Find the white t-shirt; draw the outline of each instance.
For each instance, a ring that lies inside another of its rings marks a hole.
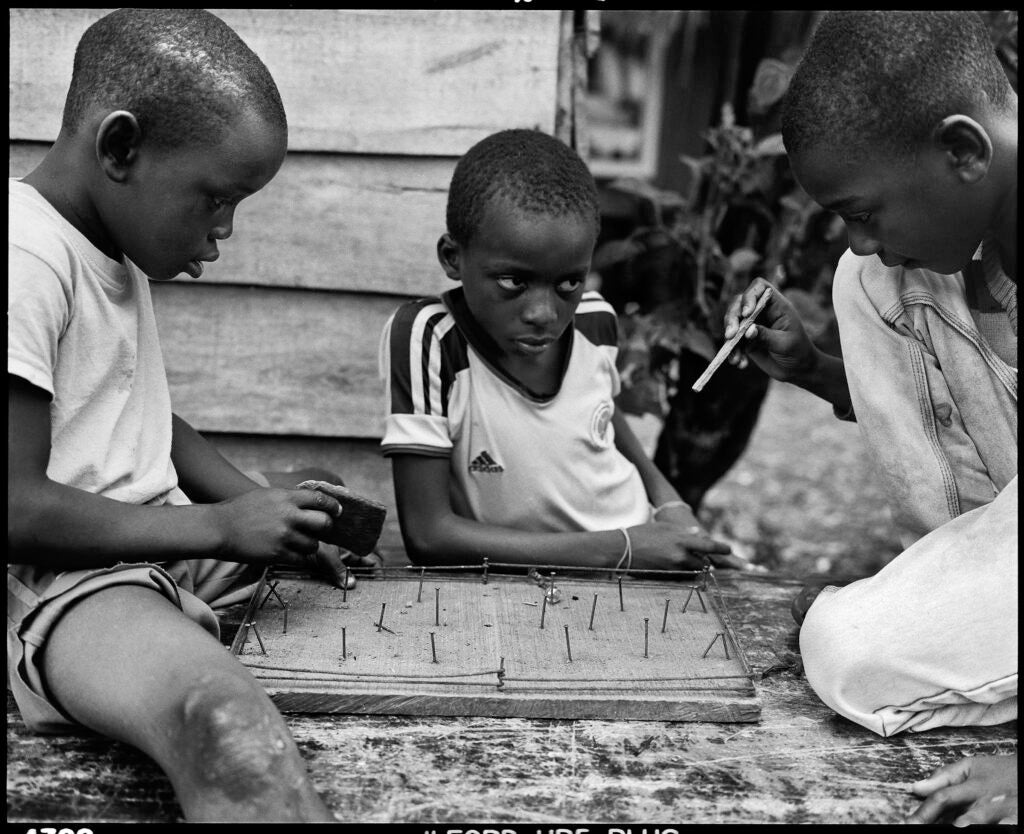
[[[387,411],[381,452],[450,457],[453,508],[458,514],[486,523],[528,531],[591,531],[627,527],[648,521],[650,511],[646,491],[637,468],[616,449],[611,420],[620,383],[615,364],[617,349],[617,322],[613,309],[595,292],[586,293],[577,309],[559,391],[551,397],[539,397],[498,367],[490,341],[474,324],[460,287],[439,297],[405,303],[387,322],[381,340],[381,373],[387,387]]]
[[[51,451],[47,474],[54,481],[128,503],[188,503],[177,486],[177,476],[170,457],[172,431],[170,398],[146,276],[127,259],[120,263],[105,256],[53,208],[31,185],[9,178],[8,365],[8,372],[50,393]]]

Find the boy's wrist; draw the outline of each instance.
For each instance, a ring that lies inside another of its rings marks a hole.
[[[215,558],[227,561],[234,561],[230,552],[230,539],[224,515],[220,510],[218,504],[199,504],[193,505],[200,515],[200,519],[196,527],[201,542],[200,549]]]

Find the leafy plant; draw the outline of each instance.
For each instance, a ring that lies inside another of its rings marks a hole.
[[[700,471],[689,501],[698,500],[743,450],[768,383],[759,371],[742,372],[724,365],[700,395],[688,390],[723,342],[723,317],[730,300],[757,275],[765,275],[786,291],[818,338],[829,341],[831,273],[846,243],[840,220],[816,206],[792,178],[779,133],[756,140],[751,129],[735,123],[731,107],[725,106],[720,123],[704,133],[709,152],[700,157],[680,157],[692,176],[687,193],[659,189],[646,182],[622,178],[606,187],[630,198],[636,207],[637,226],[623,239],[605,241],[595,253],[594,267],[601,278],[601,291],[619,312],[623,335],[619,361],[624,388],[620,406],[628,413],[654,415],[666,421],[655,459],[678,488]]]

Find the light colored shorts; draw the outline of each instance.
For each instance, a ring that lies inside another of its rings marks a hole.
[[[214,610],[249,600],[262,572],[263,567],[215,560],[184,560],[164,563],[121,563],[110,567],[59,572],[26,565],[8,565],[7,632],[7,681],[27,728],[37,732],[61,733],[79,724],[63,711],[49,692],[43,675],[42,651],[54,626],[71,607],[86,596],[106,588],[124,585],[137,585],[156,590],[181,609],[184,614],[219,639],[220,629]]]

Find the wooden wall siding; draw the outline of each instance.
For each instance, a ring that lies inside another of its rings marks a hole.
[[[383,425],[383,389],[378,377],[378,343],[384,323],[399,301],[387,296],[190,284],[179,281],[151,285],[174,409],[197,428],[204,431],[380,438]]]
[[[436,259],[436,240],[444,232],[447,189],[456,159],[289,153],[279,173],[263,190],[243,201],[236,212],[233,236],[220,244],[221,259],[207,266],[200,282],[288,287],[322,290],[355,291],[411,296],[435,294],[451,287]],[[11,143],[8,176],[24,176],[45,156],[49,143]]]
[[[211,9],[237,31],[267,65],[280,88],[290,124],[289,149],[355,153],[456,156],[493,131],[514,126],[554,130],[560,15],[559,10],[487,10]],[[52,141],[58,132],[75,47],[83,30],[111,9],[10,9],[10,139]]]

